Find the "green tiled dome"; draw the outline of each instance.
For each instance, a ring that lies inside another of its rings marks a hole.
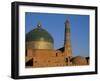
[[[54,42],[52,37],[46,30],[41,27],[41,24],[39,24],[38,23],[37,28],[34,29],[26,34],[26,40],[27,42],[32,41],[44,41],[53,43]]]

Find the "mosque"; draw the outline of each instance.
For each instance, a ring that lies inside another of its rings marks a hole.
[[[26,45],[25,54],[25,67],[52,67],[63,66],[67,66],[88,65],[89,63],[89,57],[78,56],[74,57],[72,55],[71,37],[70,28],[70,23],[68,19],[67,19],[65,23],[65,31],[64,42],[64,46],[61,47],[63,48],[55,49],[54,48],[54,42],[53,38],[50,34],[49,32],[44,29],[43,28],[41,24],[42,23],[38,23],[36,28],[32,30],[26,34],[26,43],[25,47]]]

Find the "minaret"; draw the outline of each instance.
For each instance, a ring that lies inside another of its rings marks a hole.
[[[66,61],[67,65],[71,65],[73,63],[71,62],[72,56],[72,51],[71,42],[71,38],[70,27],[70,23],[68,19],[67,19],[65,23],[65,35],[64,48],[64,53],[66,56]]]

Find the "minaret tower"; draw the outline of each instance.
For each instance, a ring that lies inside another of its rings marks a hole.
[[[64,53],[66,56],[66,61],[67,65],[71,65],[73,63],[71,62],[72,56],[72,51],[71,42],[71,38],[70,27],[70,23],[68,19],[67,19],[65,23],[65,35],[64,48]]]

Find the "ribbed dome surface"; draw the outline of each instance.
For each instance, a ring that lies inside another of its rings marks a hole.
[[[79,56],[77,56],[73,58],[72,63],[76,65],[83,65],[87,64],[87,61],[85,57]]]
[[[33,30],[26,34],[26,41],[42,41],[40,40],[45,41],[52,42],[53,43],[54,42],[52,37],[47,31],[40,27],[38,27],[34,29]]]
[[[50,32],[48,32],[44,29],[42,28],[41,24],[38,24],[36,28],[26,34],[26,47],[29,49],[53,49],[53,45],[54,41],[52,37],[49,33]]]

